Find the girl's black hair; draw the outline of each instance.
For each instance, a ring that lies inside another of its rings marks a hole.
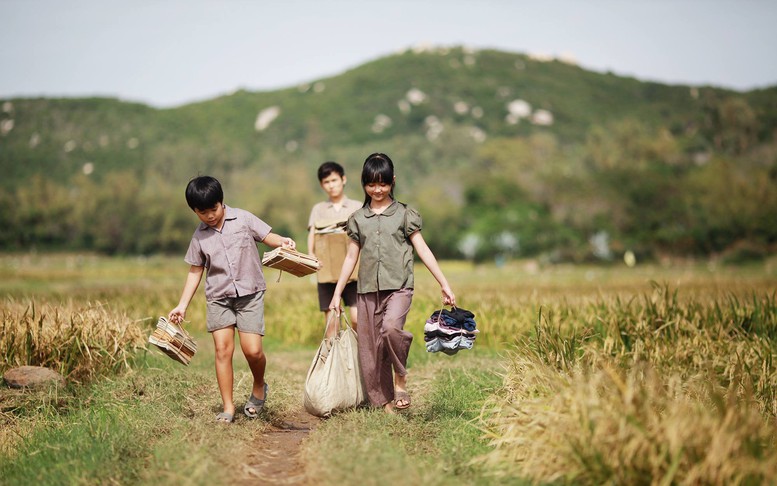
[[[362,188],[370,183],[382,183],[391,184],[390,197],[394,200],[394,191],[395,187],[394,176],[394,166],[392,161],[388,155],[380,153],[373,153],[367,157],[364,163],[361,178]],[[365,191],[365,197],[364,206],[370,205],[371,199]]]
[[[199,176],[190,180],[186,188],[185,194],[187,203],[192,210],[198,210],[202,211],[213,208],[219,203],[223,203],[223,190],[218,180],[209,176]]]

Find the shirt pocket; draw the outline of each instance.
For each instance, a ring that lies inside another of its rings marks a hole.
[[[234,234],[233,242],[234,240],[234,246],[242,250],[243,249],[250,248],[251,246],[255,246],[255,241],[250,231],[246,228],[242,228]]]

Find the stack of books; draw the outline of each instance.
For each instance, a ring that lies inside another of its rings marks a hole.
[[[155,345],[163,352],[175,360],[187,366],[196,352],[197,348],[196,343],[184,329],[177,324],[170,322],[164,317],[160,317],[157,323],[157,327],[153,332],[149,338],[149,343]]]
[[[320,263],[315,257],[282,247],[279,247],[269,252],[265,252],[262,259],[262,264],[269,267],[285,271],[299,277],[315,273],[320,267]]]
[[[341,233],[346,233],[347,220],[319,220],[314,223],[315,233],[318,234]]]

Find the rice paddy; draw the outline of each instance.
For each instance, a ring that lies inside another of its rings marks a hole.
[[[445,484],[768,484],[777,482],[777,369],[774,363],[777,332],[777,260],[737,267],[685,262],[670,266],[652,265],[595,267],[549,266],[517,261],[499,267],[458,262],[442,262],[460,305],[475,312],[480,332],[473,351],[445,359],[425,352],[422,342],[413,344],[410,359],[415,410],[393,425],[403,436],[369,434],[391,424],[379,414],[345,413],[328,422],[301,447],[308,473],[326,485],[369,474],[371,447],[406,445],[379,455],[387,480],[411,476],[428,483]],[[39,450],[44,432],[59,429],[106,400],[93,395],[107,383],[152,382],[146,375],[167,361],[142,348],[159,315],[165,315],[176,303],[188,267],[178,258],[106,258],[89,255],[28,255],[0,256],[0,373],[24,363],[51,367],[69,379],[67,390],[19,393],[0,390],[0,473],[20,474],[19,450]],[[273,270],[267,272],[267,349],[311,356],[323,333],[323,320],[316,306],[314,280],[284,275],[279,283]],[[210,410],[217,405],[213,372],[200,361],[180,385],[172,385],[171,400],[193,403],[190,394],[209,390],[207,405],[165,405],[181,423],[200,420],[200,446],[182,438],[183,430],[171,429],[179,447],[197,448],[219,439],[210,432]],[[424,268],[418,268],[415,296],[407,327],[421,342],[425,318],[440,306],[439,290]],[[111,469],[110,458],[105,458],[96,482],[142,483],[147,477],[131,469]],[[204,300],[201,289],[189,308],[187,328],[210,347],[204,329]],[[287,388],[271,417],[279,417],[295,406],[295,390]],[[464,450],[468,457],[453,469],[434,460]],[[138,468],[150,460],[143,451],[160,449],[151,442],[137,446]],[[198,476],[171,481],[203,483],[213,480],[212,472],[201,471]],[[151,441],[140,415],[132,433]],[[244,442],[260,428],[231,434]],[[331,468],[348,466],[349,477]],[[163,390],[154,395],[164,403]],[[304,369],[304,362],[288,369]]]

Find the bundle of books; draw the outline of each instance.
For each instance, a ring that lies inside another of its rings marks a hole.
[[[320,263],[315,257],[290,249],[279,247],[269,252],[265,252],[262,259],[262,264],[269,267],[285,271],[299,277],[315,273],[320,267]]]
[[[318,220],[314,224],[315,234],[346,233],[347,220]]]
[[[177,324],[170,322],[164,317],[160,317],[157,323],[157,327],[153,332],[149,338],[149,343],[155,345],[163,352],[175,360],[187,366],[197,350],[196,343],[184,329]]]

